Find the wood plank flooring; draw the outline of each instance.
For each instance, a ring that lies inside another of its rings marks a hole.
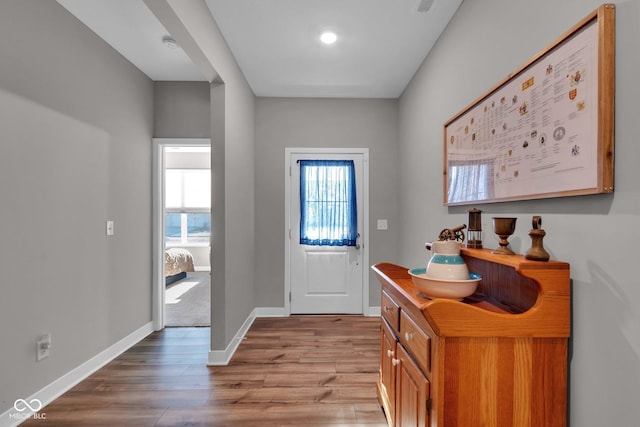
[[[46,415],[46,420],[28,420],[23,426],[227,426],[387,426],[385,418],[377,400],[375,383],[378,375],[380,330],[380,319],[357,316],[294,316],[287,318],[257,318],[228,366],[206,367],[209,339],[209,328],[170,328],[152,334],[40,411]]]

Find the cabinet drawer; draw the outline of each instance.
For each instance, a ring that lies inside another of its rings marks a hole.
[[[381,303],[382,307],[381,306],[382,315],[388,322],[389,324],[396,333],[399,331],[399,321],[400,309],[397,303],[384,291],[382,291]]]
[[[431,370],[431,337],[415,323],[408,314],[402,311],[400,317],[400,341],[414,358],[417,363],[426,373],[430,374]]]

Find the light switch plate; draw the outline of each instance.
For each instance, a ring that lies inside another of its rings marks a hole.
[[[106,232],[107,236],[111,236],[114,235],[114,223],[112,220],[108,220],[107,222],[106,220]]]
[[[49,357],[51,344],[51,334],[45,334],[38,339],[36,343],[36,361],[40,361],[45,358]]]

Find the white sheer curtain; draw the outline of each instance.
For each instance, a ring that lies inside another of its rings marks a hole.
[[[448,195],[447,199],[449,203],[482,200],[493,198],[493,181],[492,177],[493,169],[491,163],[483,162],[475,162],[461,163],[450,163],[448,173],[449,178]]]
[[[352,160],[300,160],[300,243],[306,245],[329,246],[355,246],[357,237],[357,215],[355,175],[355,167]]]

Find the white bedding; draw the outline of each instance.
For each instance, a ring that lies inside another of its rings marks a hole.
[[[181,248],[170,248],[165,251],[165,276],[170,276],[178,274],[182,272],[193,272],[194,270],[193,256],[188,250]]]

